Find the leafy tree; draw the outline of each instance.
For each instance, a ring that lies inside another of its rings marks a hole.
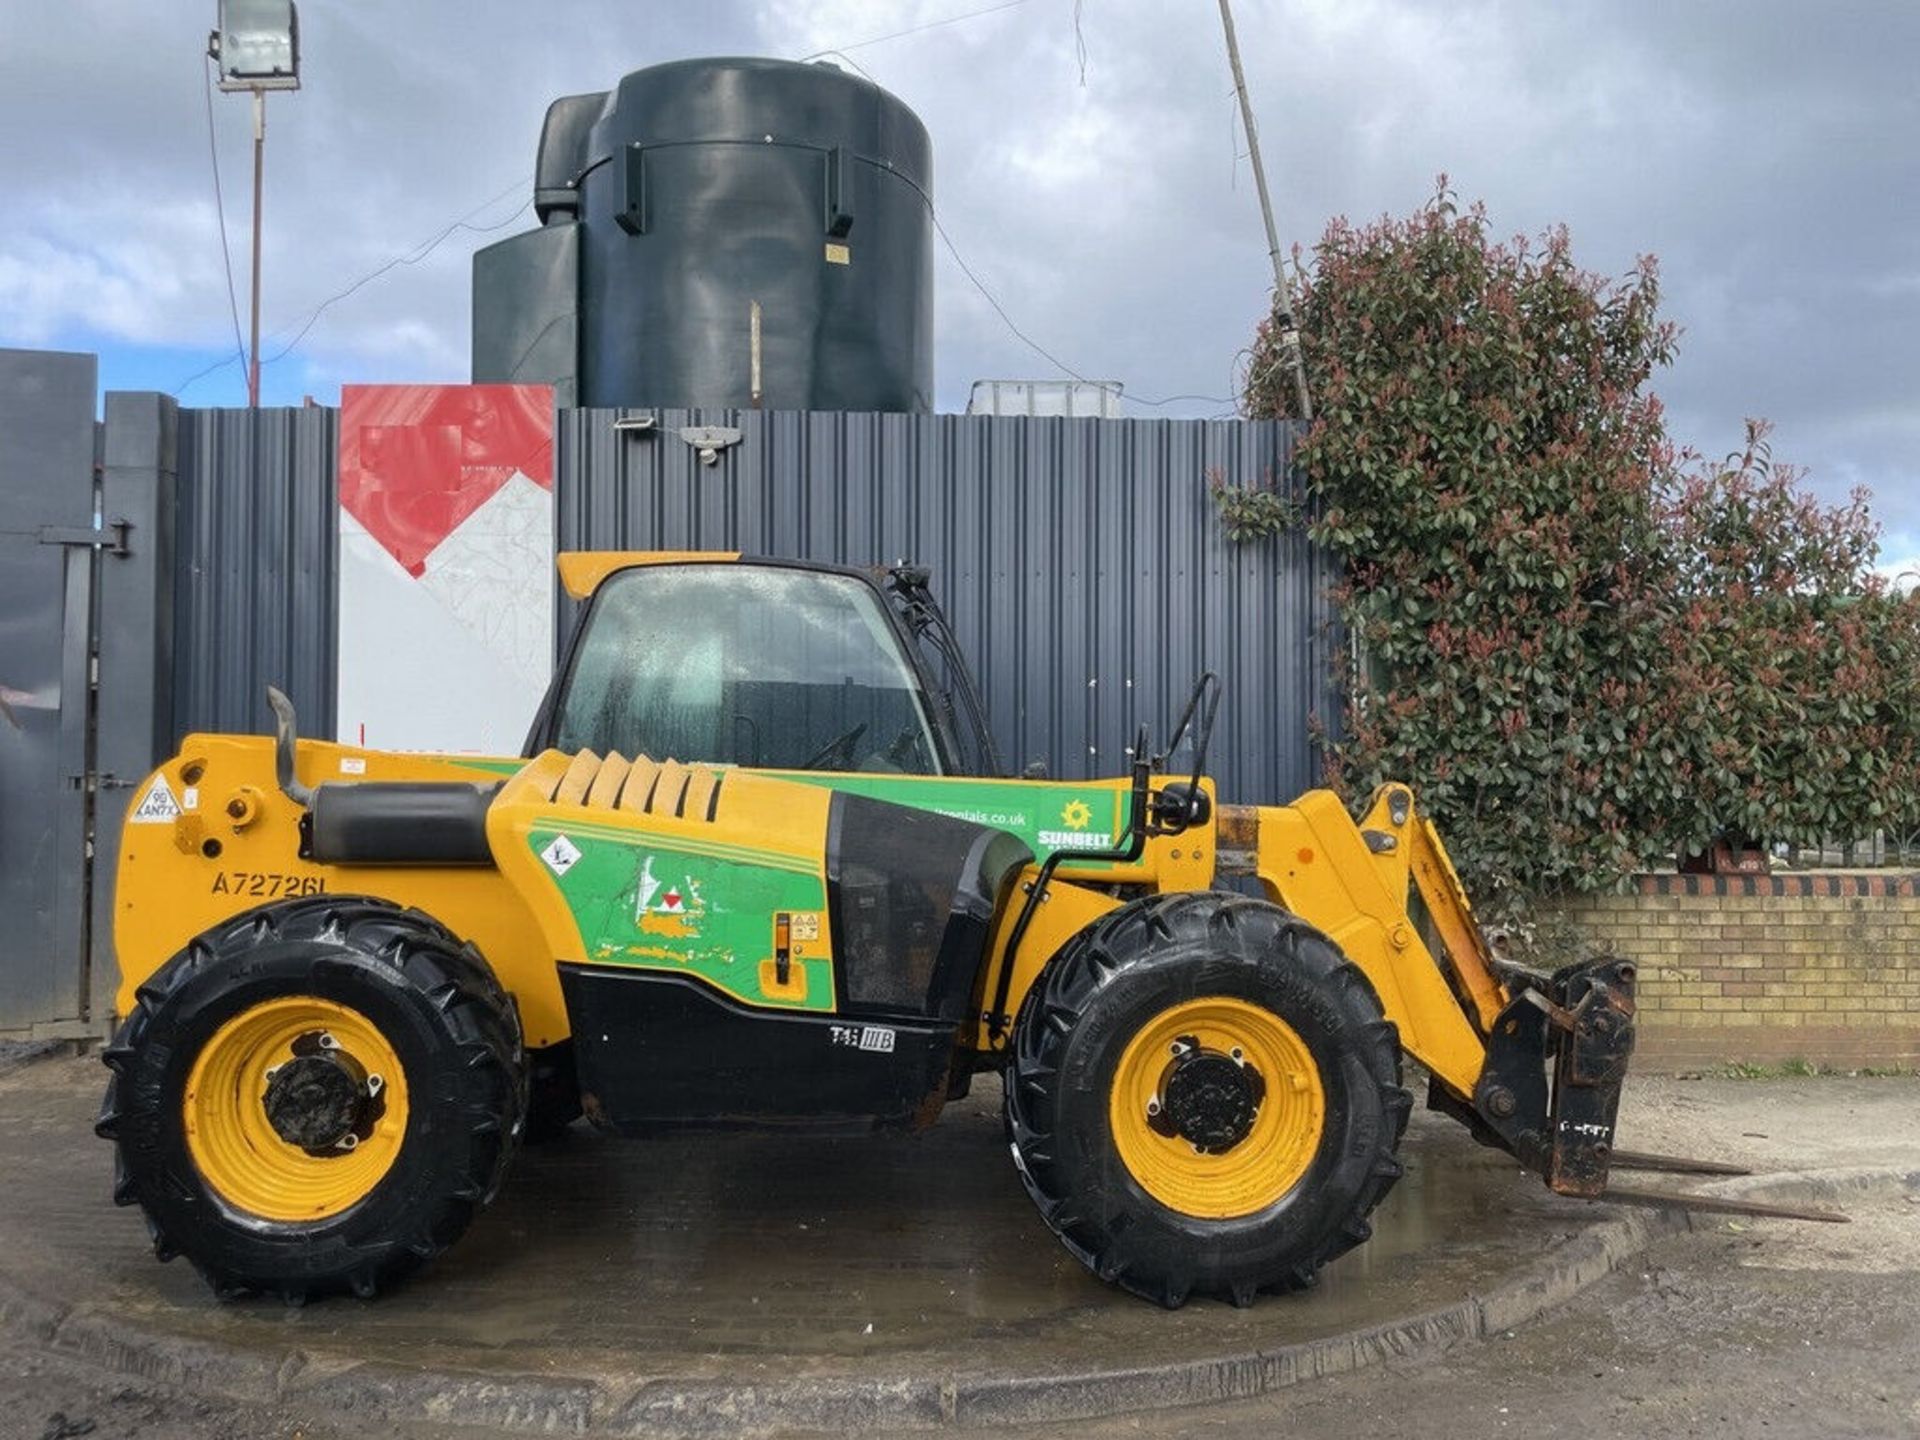
[[[1699,467],[1671,488],[1663,513],[1674,600],[1667,641],[1670,666],[1659,710],[1672,767],[1667,811],[1671,837],[1679,853],[1700,852],[1717,839],[1858,839],[1881,827],[1905,836],[1914,832],[1920,740],[1920,599],[1892,594],[1872,571],[1879,534],[1860,491],[1844,506],[1824,507],[1798,487],[1799,472],[1772,463],[1765,424],[1750,421],[1745,446],[1717,467]]]
[[[1344,562],[1336,601],[1365,661],[1349,679],[1344,731],[1329,748],[1330,780],[1351,794],[1391,777],[1414,781],[1475,888],[1501,905],[1530,890],[1604,888],[1631,871],[1729,835],[1764,840],[1872,823],[1914,810],[1916,605],[1886,594],[1870,577],[1875,535],[1862,503],[1825,510],[1767,455],[1763,428],[1723,466],[1702,467],[1675,452],[1648,380],[1674,356],[1675,329],[1659,319],[1657,268],[1645,258],[1620,282],[1580,270],[1563,227],[1535,241],[1493,239],[1483,206],[1460,210],[1444,183],[1415,215],[1358,226],[1335,220],[1317,246],[1296,308],[1317,415],[1297,453],[1315,509],[1314,535]],[[1271,320],[1255,336],[1244,399],[1250,416],[1288,416],[1293,393]],[[1245,529],[1245,497],[1217,496],[1234,530]]]
[[[1483,207],[1462,210],[1443,189],[1414,216],[1358,227],[1336,220],[1319,243],[1296,310],[1318,418],[1297,452],[1318,511],[1313,532],[1345,562],[1337,602],[1368,663],[1353,679],[1344,735],[1330,753],[1334,783],[1360,793],[1387,777],[1411,778],[1481,892],[1531,883],[1582,885],[1643,863],[1653,855],[1650,817],[1644,813],[1659,664],[1645,616],[1656,595],[1656,476],[1673,462],[1657,405],[1642,386],[1672,352],[1673,329],[1657,319],[1657,281],[1651,261],[1618,286],[1577,269],[1564,229],[1538,243],[1493,241]],[[1245,399],[1249,414],[1287,415],[1292,398],[1271,322],[1255,338]]]

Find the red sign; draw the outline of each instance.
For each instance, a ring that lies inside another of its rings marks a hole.
[[[421,576],[429,553],[518,472],[546,490],[552,490],[553,400],[550,385],[343,385],[338,470],[340,504],[412,575]]]

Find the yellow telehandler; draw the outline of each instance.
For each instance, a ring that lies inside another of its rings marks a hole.
[[[707,553],[581,552],[560,557],[562,584],[587,607],[521,758],[386,753],[297,739],[291,707],[276,693],[277,736],[194,735],[139,787],[123,834],[114,906],[124,1024],[104,1056],[112,1074],[97,1129],[116,1145],[115,1199],[144,1209],[159,1256],[185,1255],[220,1294],[369,1294],[452,1243],[493,1196],[518,1142],[553,1134],[581,1115],[623,1133],[677,1126],[924,1127],[983,1070],[1001,1074],[1012,1162],[1048,1226],[1097,1275],[1159,1303],[1297,1289],[1370,1233],[1368,1217],[1402,1172],[1396,1151],[1411,1106],[1402,1053],[1429,1072],[1431,1101],[1571,1197],[1603,1194],[1613,1152],[1615,1114],[1634,1035],[1634,964],[1609,955],[1538,974],[1492,955],[1439,839],[1405,784],[1383,786],[1357,824],[1327,791],[1272,809],[1223,804],[1204,770],[1219,681],[1203,676],[1164,750],[1194,757],[1174,775],[1140,738],[1128,775],[1092,781],[1000,777],[975,689],[922,569],[853,569]]]

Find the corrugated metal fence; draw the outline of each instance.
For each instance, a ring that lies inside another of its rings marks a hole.
[[[909,560],[933,567],[933,583],[980,678],[1003,758],[1015,769],[1040,758],[1064,779],[1114,773],[1126,763],[1135,724],[1147,720],[1161,743],[1199,672],[1212,668],[1227,683],[1210,766],[1225,794],[1244,800],[1287,800],[1318,779],[1310,716],[1332,717],[1326,562],[1300,533],[1240,547],[1226,542],[1206,488],[1211,476],[1230,484],[1290,486],[1291,431],[1280,423],[1015,418],[782,412],[659,412],[650,428],[616,428],[623,411],[563,410],[555,437],[560,548],[717,549],[854,564]],[[695,424],[734,427],[742,436],[707,465],[680,431]]]
[[[299,710],[303,734],[331,738],[335,718],[338,530],[336,466],[338,411],[324,406],[250,411],[235,408],[179,411],[175,550],[173,694],[175,739],[193,730],[258,732],[270,728],[263,687],[270,682],[288,692]]]
[[[1290,431],[1269,423],[756,412],[622,417],[611,410],[565,410],[557,416],[555,485],[560,548],[710,548],[865,565],[906,559],[926,564],[980,677],[1003,757],[1015,769],[1039,759],[1065,779],[1122,769],[1136,723],[1147,720],[1161,739],[1200,671],[1217,670],[1227,687],[1210,767],[1226,794],[1242,800],[1285,800],[1317,779],[1312,717],[1333,715],[1325,562],[1299,532],[1241,548],[1224,541],[1207,483],[1289,487]],[[7,671],[9,706],[54,703],[93,756],[26,767],[79,782],[94,806],[94,865],[110,868],[129,785],[188,730],[266,730],[265,684],[280,684],[297,702],[307,734],[330,735],[336,710],[338,575],[337,410],[178,410],[167,396],[109,395],[99,480],[91,474],[90,379],[79,386],[64,446],[80,459],[33,461],[38,482],[76,489],[80,507],[46,544],[56,508],[7,528],[22,577],[66,565],[71,634],[30,657],[20,642],[0,656],[31,683]],[[104,1020],[111,976],[107,887],[61,900],[63,940],[42,942],[64,968],[59,986],[0,986],[0,1032],[76,1033]],[[44,843],[47,807],[7,797],[22,845]],[[701,423],[739,432],[704,461]],[[13,398],[31,408],[41,382],[28,375]],[[84,853],[77,829],[65,849]]]
[[[1207,492],[1208,481],[1290,487],[1291,430],[1279,423],[763,412],[659,412],[650,428],[615,428],[623,412],[581,409],[558,413],[555,468],[559,548],[710,548],[861,565],[905,559],[932,566],[935,586],[979,675],[1003,757],[1016,769],[1037,758],[1067,779],[1117,770],[1140,720],[1162,737],[1200,671],[1213,668],[1227,684],[1211,765],[1225,793],[1251,800],[1289,799],[1319,776],[1310,717],[1332,718],[1326,562],[1300,533],[1240,547],[1226,542]],[[336,409],[180,411],[173,697],[175,729],[265,730],[264,684],[279,684],[295,698],[306,734],[330,735],[335,711],[337,583]],[[692,425],[726,425],[742,435],[708,466],[680,431]]]

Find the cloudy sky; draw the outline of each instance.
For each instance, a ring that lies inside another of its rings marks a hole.
[[[264,387],[269,402],[334,401],[342,381],[465,379],[471,250],[524,226],[535,140],[546,103],[656,61],[717,52],[800,57],[835,49],[918,110],[934,138],[936,206],[957,247],[1024,332],[1083,375],[1121,380],[1137,396],[1219,396],[1136,413],[1209,414],[1229,408],[1235,359],[1262,310],[1270,277],[1212,0],[1079,0],[719,0],[301,0],[305,90],[269,102]],[[1776,421],[1776,455],[1804,465],[1823,494],[1871,487],[1891,568],[1920,564],[1920,7],[1905,0],[1658,0],[1237,0],[1238,24],[1284,238],[1311,242],[1330,216],[1410,211],[1445,171],[1463,198],[1483,198],[1503,233],[1568,222],[1585,265],[1618,274],[1642,251],[1661,258],[1667,313],[1685,328],[1680,363],[1657,381],[1681,438],[1711,454],[1733,447],[1749,414]],[[215,0],[6,0],[0,18],[0,344],[98,351],[105,387],[177,390],[189,405],[243,403],[214,206],[202,54]],[[971,379],[1052,375],[943,252],[937,259],[940,408],[962,408]],[[215,95],[213,118],[244,323],[251,135],[245,98]]]

